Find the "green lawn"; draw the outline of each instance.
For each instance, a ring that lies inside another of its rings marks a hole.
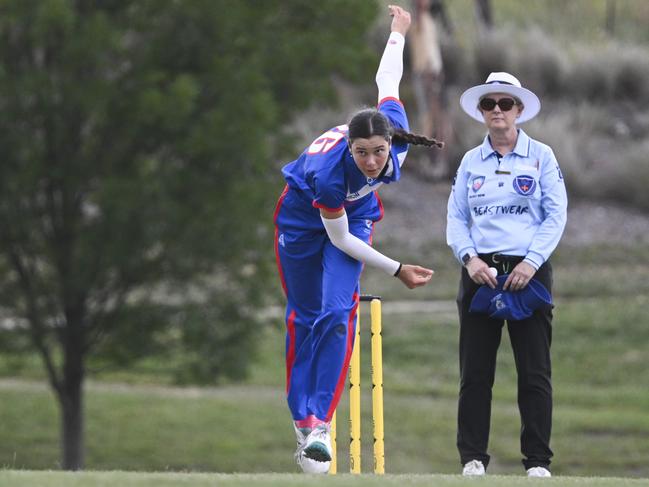
[[[134,385],[130,386],[91,381],[87,388],[87,468],[94,470],[229,472],[296,472],[292,456],[294,441],[288,412],[284,402],[282,359],[283,334],[280,328],[268,328],[261,357],[247,384],[209,389]],[[553,471],[555,475],[649,477],[649,398],[644,349],[649,341],[649,329],[643,316],[648,300],[642,296],[558,299],[553,339],[555,410],[553,445],[555,456]],[[454,445],[457,384],[457,327],[454,312],[448,311],[431,316],[423,313],[393,314],[386,312],[383,319],[386,455],[386,471],[396,474],[456,474],[459,466]],[[17,380],[0,381],[0,465],[17,469],[58,469],[57,409],[50,390],[42,383]],[[519,475],[523,472],[518,451],[519,417],[516,406],[515,371],[506,333],[502,343],[494,395],[490,473],[494,475]],[[362,345],[364,470],[371,470],[371,413],[370,409],[368,335],[364,332]],[[339,472],[348,470],[346,426],[347,399],[344,395],[339,414]]]
[[[413,487],[422,486],[455,487],[480,485],[484,487],[512,487],[535,481],[512,476],[491,476],[479,479],[469,479],[456,475],[391,475],[381,476],[365,475],[357,476],[345,475],[316,477],[292,474],[230,474],[164,473],[138,473],[117,471],[111,472],[90,472],[78,473],[15,471],[0,471],[0,485],[10,485],[14,487],[115,487],[160,487],[171,486],[204,487],[208,486],[231,487],[247,486],[274,487],[299,486],[311,485],[316,486],[384,487],[408,485]],[[599,478],[556,477],[537,481],[554,487],[589,486],[604,487],[649,486],[649,480],[617,478]]]
[[[557,476],[649,477],[649,376],[646,372],[646,347],[649,340],[646,311],[649,305],[648,249],[603,247],[595,249],[560,248],[555,257],[555,317],[553,335],[553,374],[555,393],[553,441],[555,456],[552,471]],[[280,317],[261,330],[261,349],[246,383],[215,388],[170,387],[169,362],[150,360],[125,372],[92,374],[86,388],[86,468],[96,470],[285,473],[298,471],[292,457],[294,438],[284,397],[283,345],[285,341]],[[426,483],[429,474],[456,474],[459,470],[455,441],[456,402],[458,378],[457,353],[458,327],[453,298],[457,282],[457,265],[443,255],[443,247],[433,244],[439,253],[436,280],[432,286],[411,292],[394,280],[364,275],[363,290],[384,295],[383,318],[386,471],[391,474],[421,474],[407,480]],[[44,382],[41,367],[35,356],[3,356],[0,366],[0,454],[0,465],[13,470],[59,469],[58,409],[52,394]],[[520,476],[523,472],[519,450],[519,416],[516,404],[516,378],[508,336],[504,333],[499,357],[492,415],[490,475]],[[362,304],[363,421],[364,471],[371,471],[371,426],[367,303]],[[343,396],[339,411],[339,472],[347,471],[347,396]],[[408,297],[417,300],[440,299],[436,312],[396,312],[395,301]],[[292,477],[274,476],[259,478],[262,485],[286,484]],[[187,482],[210,482],[219,477],[198,477]],[[434,477],[435,482],[458,482],[454,477]],[[131,476],[127,482],[143,481],[147,486],[147,477]],[[50,480],[67,478],[43,474]],[[97,486],[108,479],[99,475]],[[240,477],[224,477],[231,483]]]

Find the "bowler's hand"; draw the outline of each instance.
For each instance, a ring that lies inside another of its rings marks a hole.
[[[522,261],[514,267],[503,286],[503,290],[519,291],[526,287],[529,282],[537,271],[531,265],[526,262]]]
[[[411,265],[403,264],[397,276],[407,287],[411,289],[422,286],[428,283],[434,274],[434,271],[417,265]]]
[[[405,36],[410,26],[411,22],[411,18],[410,13],[401,7],[394,5],[389,5],[389,15],[392,17],[391,32],[398,32]]]
[[[473,256],[466,265],[466,267],[469,277],[477,284],[481,285],[486,284],[492,289],[495,289],[498,283],[497,278],[490,273],[488,264],[477,256]]]

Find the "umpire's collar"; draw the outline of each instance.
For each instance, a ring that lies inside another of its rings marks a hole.
[[[530,148],[530,137],[521,129],[517,129],[518,135],[516,144],[512,152],[522,157],[528,157]],[[480,147],[481,157],[483,161],[496,152],[493,148],[490,141],[489,135],[487,133]]]

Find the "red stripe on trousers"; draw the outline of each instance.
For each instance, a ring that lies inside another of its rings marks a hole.
[[[289,337],[289,342],[286,353],[286,393],[287,395],[289,390],[290,384],[291,374],[295,359],[295,326],[294,322],[296,314],[294,309],[292,310],[288,317],[287,324],[287,333]]]
[[[289,185],[286,185],[283,191],[278,200],[274,213],[273,220],[275,224],[274,247],[276,262],[280,279],[285,295],[288,296],[284,275],[279,255],[279,244],[278,240],[279,236],[279,230],[277,226],[277,218],[282,205],[283,201],[287,194],[289,189]]]

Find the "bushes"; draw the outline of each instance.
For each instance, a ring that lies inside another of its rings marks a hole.
[[[553,148],[561,165],[571,197],[598,200],[611,200],[649,210],[649,119],[649,52],[645,49],[609,42],[598,45],[575,45],[568,51],[539,30],[511,31],[505,28],[480,35],[469,55],[456,44],[448,43],[445,60],[453,58],[449,92],[452,118],[457,140],[448,148],[452,166],[458,165],[462,154],[479,143],[478,131],[485,129],[470,120],[456,107],[459,96],[467,87],[483,82],[490,72],[504,70],[512,73],[542,98],[542,111],[537,118],[523,127],[530,135],[547,143]]]
[[[595,200],[599,202],[613,201],[649,210],[649,193],[646,188],[649,183],[649,136],[639,139],[634,139],[629,132],[620,133],[620,125],[624,124],[623,115],[617,115],[606,105],[598,106],[586,101],[568,105],[559,100],[546,101],[542,114],[524,129],[533,136],[550,145],[553,149],[562,169],[570,196],[576,198]]]

